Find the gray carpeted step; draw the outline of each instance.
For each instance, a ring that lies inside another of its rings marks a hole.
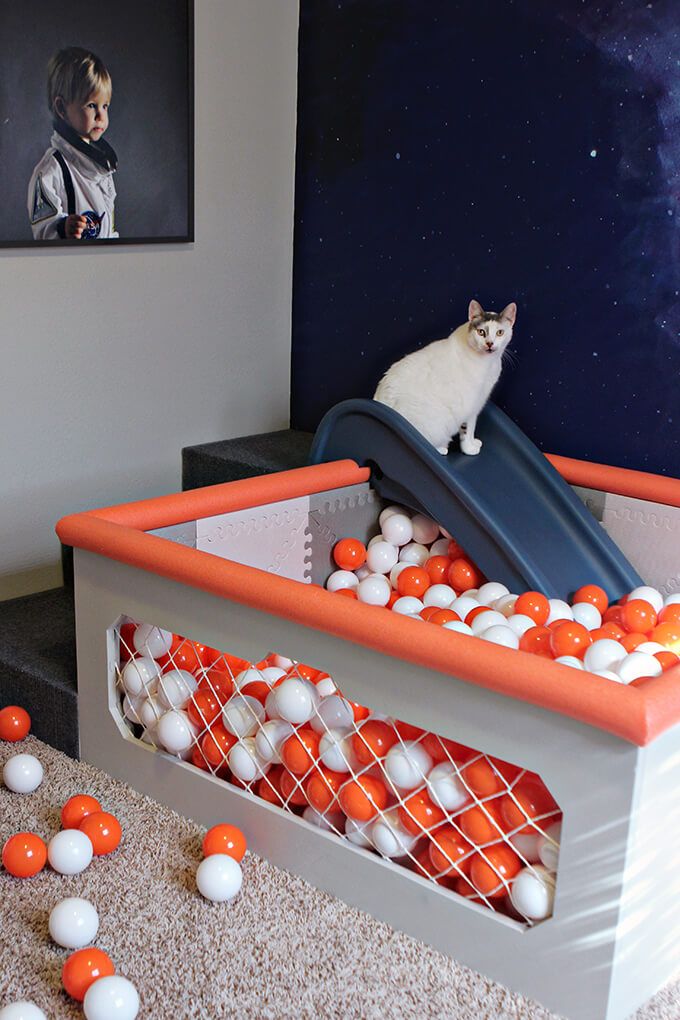
[[[312,433],[289,429],[187,447],[182,450],[182,489],[186,490],[280,471],[307,465],[313,437]]]
[[[31,733],[74,758],[78,753],[78,728],[74,610],[72,589],[63,587],[0,603],[0,707],[10,704],[20,705],[29,712],[32,722]]]

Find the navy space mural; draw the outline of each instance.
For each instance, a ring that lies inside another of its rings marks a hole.
[[[448,333],[465,320],[470,297],[497,311],[513,299],[519,307],[512,351],[494,398],[544,451],[680,476],[680,4],[675,0],[604,2],[513,0],[301,0],[294,288],[292,422],[296,428],[313,429],[329,406],[349,396],[370,396],[385,367],[403,354]]]

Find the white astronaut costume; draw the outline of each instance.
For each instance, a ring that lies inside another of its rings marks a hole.
[[[119,238],[114,222],[114,206],[116,194],[113,177],[117,164],[115,152],[102,138],[99,142],[85,142],[64,122],[55,120],[50,145],[33,171],[28,188],[28,211],[34,240],[50,240],[64,238],[64,224],[67,216],[74,213],[85,216],[89,222],[82,239]]]

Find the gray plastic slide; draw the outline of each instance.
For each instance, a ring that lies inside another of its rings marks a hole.
[[[372,485],[384,499],[405,505],[430,517],[445,527],[488,578],[506,584],[511,591],[538,590],[550,597],[569,598],[577,588],[587,583],[599,584],[614,601],[643,582],[615,544],[541,452],[499,408],[489,402],[477,422],[476,434],[484,443],[478,456],[463,455],[455,438],[446,457],[442,455],[400,414],[375,400],[351,399],[334,406],[324,417],[317,430],[310,457],[311,464],[349,458],[372,469]]]

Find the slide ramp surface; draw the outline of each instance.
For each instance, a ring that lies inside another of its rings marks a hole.
[[[372,485],[385,500],[405,505],[434,519],[449,531],[489,579],[501,581],[513,592],[535,589],[549,596],[567,599],[584,583],[599,584],[613,601],[644,582],[551,463],[503,411],[489,402],[477,421],[476,435],[484,444],[478,456],[462,455],[455,437],[446,456],[441,455],[408,421],[390,407],[370,399],[351,399],[334,406],[324,417],[317,430],[310,457],[311,464],[347,458],[372,469]]]

